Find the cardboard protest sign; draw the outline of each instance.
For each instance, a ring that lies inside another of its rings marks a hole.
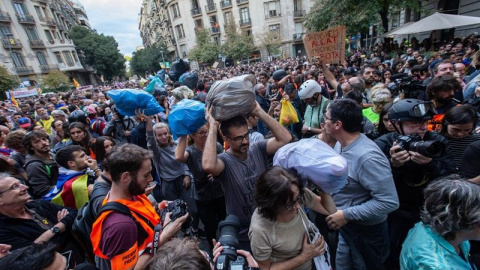
[[[340,27],[331,28],[324,31],[306,34],[303,38],[303,42],[308,56],[310,59],[314,57],[318,58],[319,60],[323,60],[324,63],[336,64],[340,64],[345,58],[345,48],[346,26],[338,26]]]

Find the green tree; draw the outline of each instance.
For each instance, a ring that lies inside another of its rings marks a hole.
[[[69,89],[70,81],[67,75],[66,76],[63,72],[56,70],[49,72],[43,79],[41,85],[42,83],[42,88],[45,88],[46,92],[48,92],[48,90],[59,91],[64,91]]]
[[[357,0],[316,0],[310,13],[305,16],[305,25],[309,31],[320,31],[332,27],[342,25],[347,25],[347,33],[354,34],[361,32],[365,33],[368,29],[369,25],[374,24],[381,23],[383,32],[387,32],[389,24],[388,17],[392,14],[397,14],[402,9],[409,8],[413,11],[421,11],[421,5],[419,0],[406,0],[402,1],[390,0],[371,0],[367,1]]]
[[[70,32],[70,36],[78,50],[82,50],[85,57],[85,63],[95,68],[99,74],[104,76],[108,81],[115,76],[125,76],[125,60],[123,55],[119,51],[118,44],[112,36],[106,36],[104,35],[80,26],[74,26]]]
[[[144,76],[148,74],[155,74],[160,68],[160,62],[163,62],[165,55],[162,56],[162,51],[164,55],[167,50],[165,44],[159,44],[151,47],[139,50],[133,53],[130,63],[130,68],[133,74],[140,76]]]
[[[17,76],[10,74],[9,72],[4,66],[0,65],[0,91],[4,92],[10,90],[11,90],[19,86],[20,82]]]
[[[189,58],[197,61],[201,63],[208,63],[210,64],[216,61],[219,50],[218,46],[213,42],[211,41],[209,33],[207,29],[203,29],[196,32],[196,44],[193,49],[189,51]]]
[[[255,47],[251,36],[248,36],[245,32],[241,30],[239,31],[237,26],[234,22],[230,22],[225,28],[226,36],[226,40],[222,47],[223,54],[228,58],[231,58],[235,60],[239,60],[247,58],[254,49]]]
[[[275,55],[280,53],[280,48],[282,44],[282,41],[278,32],[276,31],[268,31],[268,30],[259,34],[258,34],[256,38],[258,46],[261,48],[263,48],[267,51],[268,55]]]

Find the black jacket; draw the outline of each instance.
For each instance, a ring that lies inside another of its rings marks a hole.
[[[407,211],[413,214],[418,215],[423,204],[423,190],[430,182],[440,177],[454,173],[455,171],[453,160],[449,153],[448,144],[448,140],[439,134],[432,132],[425,132],[424,141],[433,140],[442,142],[447,146],[445,154],[438,158],[433,158],[431,162],[425,165],[421,165],[411,161],[407,162],[403,166],[396,168],[392,166],[392,172],[399,199],[400,203],[399,210]],[[385,134],[374,141],[377,144],[390,161],[390,149],[393,145],[399,135],[397,132]]]

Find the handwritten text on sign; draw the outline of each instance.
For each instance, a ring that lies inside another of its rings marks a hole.
[[[325,63],[340,63],[344,60],[345,56],[345,43],[346,29],[344,25],[339,27],[333,28],[323,31],[304,35],[303,40],[307,54],[308,54],[309,58],[316,57],[323,61]]]

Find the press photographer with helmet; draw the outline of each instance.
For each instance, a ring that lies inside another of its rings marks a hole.
[[[391,246],[391,253],[387,262],[390,266],[397,265],[402,243],[408,232],[419,219],[420,211],[423,201],[423,190],[430,182],[439,177],[448,175],[454,172],[453,161],[447,149],[448,143],[447,139],[436,133],[428,131],[428,122],[436,113],[433,103],[414,99],[404,99],[393,104],[389,111],[388,116],[396,131],[382,136],[375,141],[390,161],[394,180],[400,203],[399,209],[389,214],[388,224]]]

